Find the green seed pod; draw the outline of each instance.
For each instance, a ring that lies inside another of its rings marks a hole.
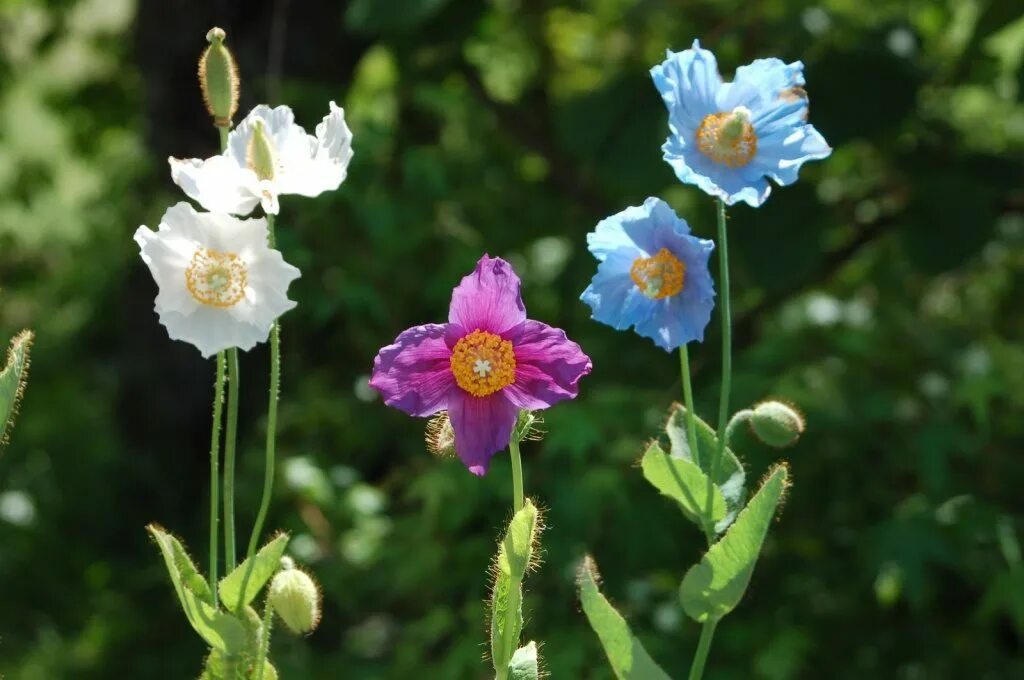
[[[767,445],[778,448],[788,447],[797,441],[805,429],[805,422],[803,417],[794,407],[779,401],[765,401],[756,405],[749,416],[751,428],[756,436]]]
[[[204,51],[199,61],[198,76],[205,105],[209,113],[214,119],[214,124],[219,127],[230,127],[232,119],[237,110],[239,97],[239,77],[236,63],[230,51],[224,44],[226,34],[222,28],[213,27],[206,35],[209,45]]]
[[[274,576],[269,589],[269,601],[274,610],[289,629],[298,634],[310,633],[318,626],[321,614],[321,594],[318,586],[308,574],[295,566],[292,560],[285,558],[282,562],[282,570]]]
[[[253,131],[247,147],[247,164],[255,173],[260,180],[270,180],[274,179],[277,163],[275,149],[272,141],[267,134],[266,125],[262,118],[255,118],[253,126]]]

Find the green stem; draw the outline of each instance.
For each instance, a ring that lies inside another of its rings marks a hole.
[[[218,606],[217,583],[218,579],[219,545],[219,495],[220,481],[219,477],[220,437],[225,376],[225,355],[223,351],[217,354],[215,388],[213,407],[213,416],[211,432],[210,463],[210,574],[209,578],[214,607]]]
[[[278,410],[280,379],[280,323],[276,320],[271,328],[270,339],[270,379],[267,428],[265,448],[265,465],[264,482],[261,502],[249,541],[246,559],[251,559],[255,553],[268,511],[272,494],[275,470],[277,414]],[[275,245],[274,215],[268,213],[268,242],[271,247]],[[255,564],[253,559],[249,565]],[[243,594],[245,589],[243,584]]]
[[[519,445],[519,441],[513,436],[509,443],[509,447],[512,465],[514,503],[514,511],[517,512],[523,508],[525,504],[522,466]]]
[[[236,567],[235,519],[234,496],[236,446],[239,393],[239,366],[238,349],[233,347],[227,351],[228,365],[228,398],[227,421],[225,438],[224,485],[224,524],[226,567],[228,573]]]
[[[262,633],[259,643],[256,660],[256,673],[255,680],[263,680],[266,661],[269,651],[270,637],[270,633],[272,622],[273,607],[268,597],[265,607],[263,622]]]
[[[719,255],[720,302],[722,325],[722,376],[717,434],[717,446],[710,465],[710,477],[712,482],[717,478],[719,464],[724,455],[726,445],[730,390],[731,386],[731,367],[732,363],[731,348],[731,315],[726,210],[724,202],[719,199],[717,203],[717,218],[718,240],[717,247]],[[713,499],[713,487],[709,484],[705,507],[710,517]]]
[[[229,130],[227,127],[221,126],[217,126],[219,134],[221,151],[223,152],[227,147]]]
[[[679,347],[681,373],[683,385],[684,401],[686,413],[685,417],[689,447],[694,463],[700,468],[700,456],[696,432],[696,420],[688,352],[688,348],[686,344]],[[709,519],[711,505],[707,504],[708,512],[702,519],[702,526],[709,545],[713,542],[713,522]],[[709,477],[708,482],[709,492],[713,493],[713,480]]]
[[[701,680],[717,623],[717,620],[708,618],[704,623],[702,628],[697,650],[694,657],[689,676],[689,680]]]

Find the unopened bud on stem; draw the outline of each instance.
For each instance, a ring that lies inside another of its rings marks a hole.
[[[793,407],[780,401],[766,401],[758,404],[754,407],[749,417],[751,427],[756,436],[769,446],[780,448],[790,446],[796,442],[804,431],[805,423],[803,416]]]
[[[206,35],[209,45],[204,51],[199,62],[198,75],[205,105],[209,113],[214,119],[214,124],[219,127],[230,127],[232,119],[237,110],[239,95],[239,78],[236,63],[230,51],[224,44],[226,34],[223,29],[214,27]]]
[[[291,559],[285,557],[282,561],[282,569],[274,577],[269,588],[269,601],[274,610],[289,629],[298,634],[306,634],[315,629],[319,623],[321,614],[321,596],[319,588],[315,582],[307,573],[296,567]]]

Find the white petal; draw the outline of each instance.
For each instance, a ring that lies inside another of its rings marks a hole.
[[[247,168],[240,166],[231,158],[219,155],[205,160],[169,158],[172,178],[185,192],[191,198],[210,211],[245,215],[250,213],[259,201],[259,195],[254,190],[257,180],[254,172]]]
[[[159,288],[155,308],[171,338],[191,342],[207,357],[231,346],[247,350],[266,339],[273,321],[296,304],[286,297],[289,284],[300,275],[299,270],[285,262],[279,252],[267,246],[267,222],[264,218],[243,220],[224,214],[198,212],[187,203],[182,202],[168,209],[157,232],[141,226],[134,235],[143,257]],[[205,304],[194,296],[187,286],[185,273],[199,248],[210,249],[237,255],[245,265],[247,284],[244,297],[229,307],[219,307]]]
[[[316,196],[325,191],[336,190],[347,176],[347,167],[353,155],[352,144],[352,134],[345,121],[343,109],[331,101],[330,106],[330,113],[317,125],[315,138],[310,137],[311,151],[302,162],[294,161],[286,165],[278,184],[280,193],[297,194],[310,197]]]

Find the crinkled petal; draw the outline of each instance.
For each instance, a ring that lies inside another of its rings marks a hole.
[[[668,52],[665,62],[651,68],[651,76],[664,101],[669,113],[669,124],[674,133],[681,134],[685,131],[694,131],[706,115],[717,112],[716,98],[722,83],[714,53],[701,48],[698,40],[694,40],[692,48],[675,53]]]
[[[209,211],[242,215],[248,215],[260,201],[256,174],[225,156],[219,155],[205,160],[169,158],[172,180],[181,187],[186,194]]]
[[[804,124],[794,129],[781,128],[760,140],[757,155],[748,167],[749,171],[765,175],[781,185],[789,185],[797,180],[799,170],[803,163],[828,157],[832,150],[824,139],[812,125]]]
[[[248,149],[258,118],[264,125],[279,161],[298,149],[302,149],[307,136],[302,128],[294,123],[294,114],[288,106],[283,105],[272,108],[266,105],[260,104],[253,108],[239,124],[230,132],[225,155],[231,158],[241,167],[248,167]]]
[[[373,372],[369,385],[381,393],[386,404],[418,417],[430,416],[449,407],[449,394],[455,385],[450,366],[451,351],[445,342],[445,326],[440,324],[428,324],[411,328],[400,334],[393,344],[382,348],[375,359]]]
[[[468,332],[479,330],[500,334],[526,320],[526,312],[520,293],[521,282],[509,263],[502,259],[484,255],[479,261],[474,271],[465,277],[453,291],[449,314],[449,322],[458,324]]]
[[[560,401],[574,398],[578,395],[580,379],[591,371],[591,361],[578,344],[568,339],[564,331],[535,320],[529,320],[506,333],[503,337],[513,343],[516,365],[514,383],[505,388],[504,392],[515,405],[522,409],[537,410],[547,408]]]
[[[653,313],[655,303],[641,292],[633,280],[630,273],[632,265],[635,260],[635,252],[627,249],[620,249],[609,254],[604,261],[599,264],[598,269],[590,284],[581,296],[581,300],[591,307],[593,319],[619,330],[627,330]]]
[[[245,351],[266,340],[273,321],[296,304],[287,298],[287,289],[291,281],[299,276],[299,271],[283,261],[281,254],[267,246],[267,224],[264,218],[245,220],[220,213],[197,212],[189,203],[181,202],[166,210],[157,233],[140,226],[135,235],[143,260],[150,270],[159,289],[154,307],[171,338],[191,342],[206,356],[235,346]],[[240,259],[245,269],[246,285],[241,299],[227,307],[209,306],[193,295],[186,282],[186,273],[199,249],[230,253]]]
[[[635,330],[639,335],[652,339],[658,346],[667,351],[671,351],[691,341],[701,341],[714,306],[715,297],[714,286],[708,267],[708,260],[714,247],[713,241],[683,235],[670,249],[686,266],[684,289],[677,295],[655,301],[647,316],[638,320],[635,325]]]
[[[237,348],[247,351],[251,349],[257,344],[267,341],[270,327],[258,327],[252,324],[236,320],[222,309],[200,305],[191,314],[185,315],[172,311],[158,311],[160,321],[166,328],[170,338],[187,342],[195,346],[206,359],[229,348]]]
[[[352,144],[352,134],[345,121],[344,110],[332,101],[330,105],[330,112],[316,128],[316,138],[308,137],[307,151],[302,158],[296,155],[293,162],[289,162],[279,181],[280,193],[297,194],[310,197],[316,196],[325,191],[336,190],[346,177],[348,165],[353,155]]]
[[[697,186],[709,195],[720,198],[729,205],[742,201],[753,207],[759,207],[769,196],[771,188],[767,180],[762,177],[749,178],[742,168],[730,168],[723,164],[716,163],[702,153],[692,144],[685,144],[676,136],[670,136],[662,147],[664,160],[672,167],[680,181]]]
[[[518,415],[519,408],[500,391],[486,397],[476,397],[456,388],[451,391],[448,403],[448,412],[455,436],[456,453],[472,474],[480,476],[486,474],[491,456],[508,446]]]

